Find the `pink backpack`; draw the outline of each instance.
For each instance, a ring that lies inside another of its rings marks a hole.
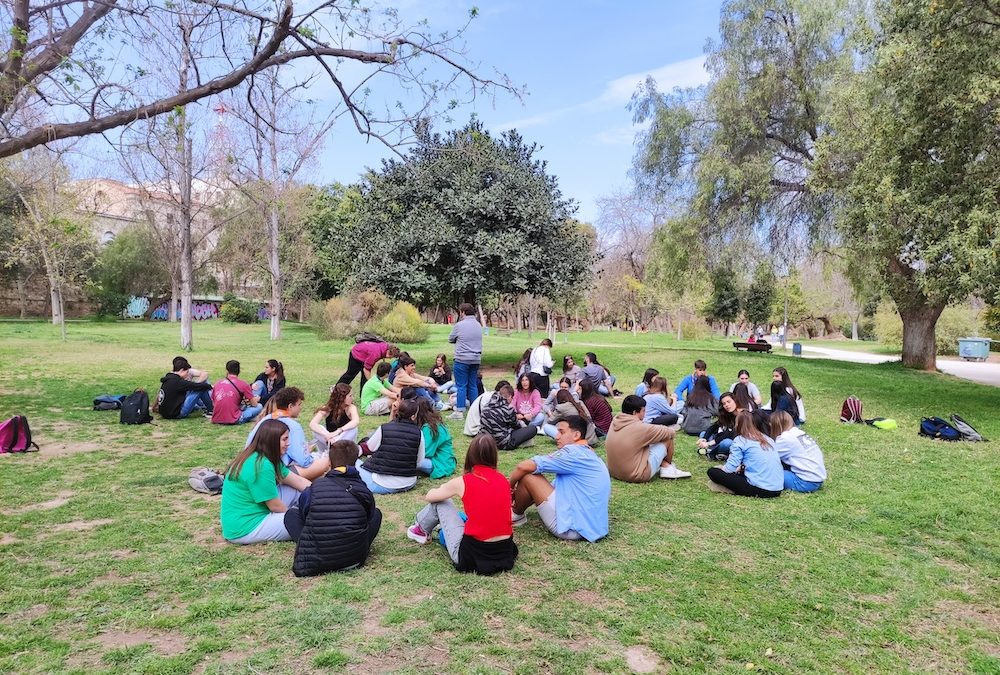
[[[32,441],[31,433],[27,418],[22,415],[16,415],[0,424],[0,454],[22,452],[38,451],[38,445]]]

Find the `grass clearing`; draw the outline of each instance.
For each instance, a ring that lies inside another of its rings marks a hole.
[[[1000,612],[997,444],[944,444],[915,436],[921,415],[959,412],[989,438],[1000,438],[1000,390],[944,376],[906,371],[897,364],[867,365],[735,352],[725,338],[679,344],[671,336],[592,333],[557,337],[554,356],[595,351],[630,391],[648,365],[657,367],[674,386],[700,356],[724,387],[746,366],[762,388],[776,365],[786,365],[805,398],[809,431],[825,451],[830,480],[820,493],[754,501],[712,493],[691,438],[678,439],[677,464],[695,473],[692,480],[635,485],[613,482],[610,537],[595,545],[561,542],[543,533],[535,515],[515,534],[522,553],[514,572],[490,579],[455,573],[438,546],[414,546],[403,534],[432,482],[423,478],[411,493],[376,498],[386,518],[365,569],[300,581],[290,574],[293,543],[236,548],[220,539],[217,500],[189,490],[186,475],[195,466],[223,467],[240,448],[248,429],[212,426],[204,417],[122,428],[116,414],[90,411],[91,398],[143,386],[153,392],[176,352],[177,325],[72,322],[64,344],[56,328],[42,323],[0,322],[0,418],[26,413],[42,453],[0,457],[0,672],[502,672],[533,673],[705,671],[742,672],[1000,672]],[[245,379],[254,377],[268,357],[282,360],[290,383],[305,390],[310,413],[347,366],[347,343],[318,342],[309,328],[286,323],[284,340],[272,346],[265,326],[233,326],[197,323],[192,363],[218,376],[229,357],[242,361]],[[494,334],[486,339],[488,386],[541,336]],[[866,416],[894,417],[901,425],[895,432],[838,424],[840,404],[849,393],[863,399]],[[432,327],[430,341],[409,350],[424,371],[438,352],[450,353],[445,327]],[[535,447],[501,455],[501,471],[554,446],[539,438]],[[450,422],[460,464],[468,439]],[[371,433],[376,421],[364,418],[362,432]]]

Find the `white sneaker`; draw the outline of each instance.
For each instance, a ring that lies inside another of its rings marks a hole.
[[[456,410],[446,417],[451,420],[464,420],[464,412]]]
[[[659,474],[661,478],[668,479],[673,479],[690,478],[692,474],[690,472],[682,471],[673,464],[671,464],[666,467],[661,468]]]
[[[411,540],[419,544],[426,544],[429,535],[421,529],[419,525],[415,524],[407,528],[407,537]]]
[[[512,512],[512,516],[511,521],[513,527],[518,527],[527,523],[528,520],[526,514],[517,514]]]

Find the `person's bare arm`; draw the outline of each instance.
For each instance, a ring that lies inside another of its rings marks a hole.
[[[432,489],[424,496],[424,500],[431,503],[444,501],[453,497],[462,497],[464,494],[464,481],[463,477],[457,477],[436,488]]]
[[[331,436],[330,432],[326,429],[325,424],[326,413],[322,410],[319,410],[314,416],[309,423],[309,427],[317,437],[322,438],[329,443]]]
[[[308,483],[326,474],[331,468],[329,457],[325,455],[315,459],[309,467],[298,467],[299,477],[305,479]]]
[[[271,513],[283,513],[287,511],[287,506],[280,500],[282,499],[276,497],[268,500],[264,503]]]
[[[510,475],[509,482],[512,489],[515,488],[522,478],[527,475],[534,474],[537,469],[536,463],[530,459],[522,461],[518,464]]]
[[[291,472],[286,477],[281,480],[282,484],[287,485],[299,491],[303,491],[311,485],[311,481],[299,474]]]

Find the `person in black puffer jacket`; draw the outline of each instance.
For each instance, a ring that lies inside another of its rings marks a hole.
[[[286,512],[284,523],[292,539],[297,542],[293,565],[293,573],[300,577],[321,575],[328,572],[354,569],[363,565],[368,557],[371,545],[380,530],[382,515],[371,492],[362,480],[354,464],[358,455],[358,447],[353,441],[337,441],[330,446],[329,453],[332,469],[302,493],[297,504]]]
[[[421,429],[415,422],[417,404],[415,400],[404,399],[399,402],[394,420],[380,426],[367,440],[367,446],[372,453],[366,460],[357,463],[361,478],[374,494],[389,494],[410,490],[416,485],[418,473],[422,470],[426,475],[432,471],[431,461],[425,458],[425,445]]]

